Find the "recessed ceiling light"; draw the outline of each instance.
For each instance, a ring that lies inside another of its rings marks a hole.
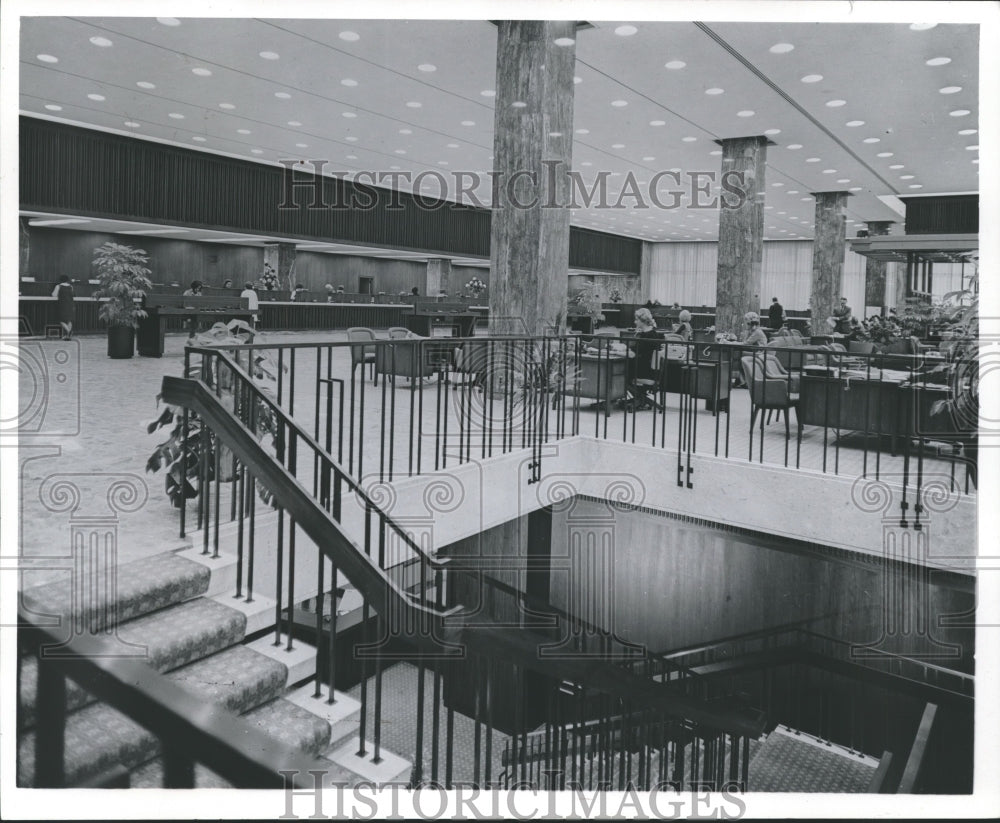
[[[824,174],[832,174],[836,173],[836,169],[825,169],[821,172]]]
[[[965,116],[970,114],[970,110],[960,109],[949,112],[950,116],[956,117]]]
[[[945,57],[937,57],[926,60],[926,65],[931,66],[939,66],[948,64],[951,62],[951,58]]]
[[[407,135],[412,134],[412,130],[407,128],[399,129],[399,133],[402,134]]]
[[[48,54],[39,54],[35,56],[39,61],[49,63],[55,63],[59,62],[58,58],[52,55]]]
[[[346,156],[346,159],[351,160],[356,160],[359,158],[355,155],[351,154]]]
[[[355,87],[359,84],[356,80],[349,78],[345,78],[340,81],[342,86],[349,87]]]
[[[971,160],[971,163],[976,164],[980,163],[978,158]],[[978,172],[977,173],[978,175]]]
[[[611,148],[616,149],[620,149],[625,148],[625,144],[619,143],[615,143],[617,144],[612,144]]]
[[[619,99],[610,102],[613,107],[623,107],[628,105],[628,101]]]
[[[863,187],[855,186],[857,187],[852,187],[847,190],[851,192],[861,191]]]
[[[422,72],[428,72],[428,73],[436,71],[438,69],[435,65],[429,63],[425,63],[417,66],[418,70]]]
[[[795,48],[793,44],[787,43],[777,43],[769,48],[769,52],[776,54],[783,54],[791,51]]]
[[[139,87],[145,89],[154,89],[157,87],[153,83],[146,81],[139,81],[135,84]]]
[[[339,33],[339,38],[345,41],[352,42],[358,41],[361,37],[356,33],[352,31],[346,30]]]
[[[358,138],[359,137],[353,136],[346,136],[345,139],[348,142],[357,142]]]
[[[742,110],[737,112],[737,116],[744,118],[751,117],[755,115],[755,111],[751,110]]]
[[[206,77],[212,75],[212,71],[206,68],[202,67],[196,67],[192,69],[192,73],[198,76]]]
[[[953,94],[962,91],[962,87],[956,86],[946,86],[939,89],[939,93],[944,94]]]
[[[583,128],[582,128],[574,130],[576,134],[584,135],[589,134],[589,129]]]
[[[251,153],[256,155],[260,155],[264,152],[258,148],[253,148],[255,149],[251,149]]]
[[[799,194],[799,190],[788,190],[785,194],[792,195]]]
[[[192,136],[192,140],[198,142],[205,142],[206,138],[202,136],[198,135]]]
[[[684,142],[694,142],[698,139],[697,138],[693,136],[686,136],[682,138],[683,143]],[[661,121],[655,121],[658,122],[663,122]]]
[[[495,90],[489,89],[480,91],[480,95],[489,98],[495,97],[496,93]]]
[[[802,77],[800,82],[807,83],[813,83],[821,81],[823,78],[823,76],[818,74],[810,74]]]
[[[828,107],[840,107],[846,105],[847,100],[839,99],[834,99],[826,102],[825,105]]]
[[[714,150],[709,152],[710,156],[718,156],[722,154],[722,150]]]
[[[93,101],[102,102],[106,100],[105,96],[96,93],[92,93],[87,95],[88,99]]]
[[[922,184],[912,184],[908,186],[911,189],[919,189],[923,187]]]
[[[352,119],[357,117],[357,113],[349,111],[342,112],[343,117]]]
[[[801,196],[800,201],[808,201],[812,199],[812,198],[807,196],[806,197],[802,197]]]
[[[850,182],[850,178],[840,178],[842,179],[837,179],[836,183],[837,182],[842,184]]]
[[[775,183],[771,183],[772,187],[783,187],[785,183],[779,182],[773,182]]]
[[[806,159],[806,162],[811,163],[820,162],[821,160],[820,158],[816,157],[811,157]]]
[[[592,165],[592,162],[588,161],[584,161],[579,164],[583,167],[588,167]]]
[[[476,125],[474,121],[469,120],[465,120],[460,122],[460,124],[465,127],[471,127]]]
[[[412,108],[421,108],[423,103],[416,101],[408,101],[406,104],[407,107]]]
[[[895,155],[891,152],[881,152],[876,155],[876,156],[880,158],[886,158],[894,156]]]
[[[972,135],[977,133],[977,129],[963,129],[958,132],[958,134],[963,136]]]
[[[406,150],[401,149],[398,149],[394,150],[394,153],[401,155],[405,155],[407,153]]]
[[[438,161],[438,165],[445,166],[449,165],[448,161],[442,160],[440,161]]]
[[[768,136],[773,136],[781,133],[780,129],[773,128],[764,131],[764,134]]]
[[[566,47],[571,46],[575,43],[575,39],[567,37],[562,37],[554,39],[553,43],[558,46],[562,47]]]
[[[645,156],[642,158],[643,162],[651,162],[655,161],[656,158],[653,156]]]
[[[173,27],[181,25],[181,21],[176,18],[170,17],[157,17],[156,19],[160,24]]]
[[[274,92],[274,96],[279,99],[290,99],[292,94],[285,92]]]
[[[107,48],[112,46],[113,42],[109,39],[101,36],[95,36],[90,38],[89,37],[89,42],[96,46]]]
[[[299,121],[295,120],[289,120],[291,121],[287,121],[287,125],[294,127],[298,127],[302,125],[303,124]]]
[[[724,89],[716,87],[712,87],[705,90],[705,94],[710,95],[719,95],[724,93]]]
[[[893,164],[888,167],[893,170],[896,170],[904,168],[904,164]]]
[[[666,121],[660,120],[652,120],[648,122],[650,126],[657,127],[664,126]]]
[[[845,124],[847,127],[857,127],[865,125],[865,121],[861,120],[853,120],[849,121]]]
[[[901,175],[900,178],[902,180],[909,180],[914,179],[915,176],[911,174],[907,174],[905,175]]]
[[[279,59],[279,54],[275,52],[269,51],[259,51],[259,56],[264,59],[271,60],[275,60]]]
[[[308,148],[308,144],[302,143],[297,143],[295,144],[297,148]]]
[[[921,31],[928,30],[933,28],[938,24],[934,23],[913,23],[908,27],[912,30],[917,31]]]
[[[615,28],[614,33],[619,36],[630,36],[636,34],[638,30],[634,25],[629,25],[621,25]]]
[[[139,128],[140,124],[138,122],[132,121],[125,121],[124,124],[126,127],[133,128]]]
[[[977,145],[970,145],[965,147],[966,150],[973,151],[979,150],[979,146]]]
[[[792,143],[794,144],[789,144],[786,148],[790,150],[797,150],[803,148],[802,144]]]
[[[683,68],[687,65],[685,61],[679,60],[671,60],[665,64],[665,68],[672,70],[678,70]]]
[[[227,110],[231,110],[235,109],[235,105],[227,102],[223,102],[218,104],[221,109]]]
[[[401,168],[397,165],[390,165],[389,169],[390,168],[392,170],[398,170]]]
[[[578,84],[582,83],[582,78],[578,76],[574,76],[573,80],[574,84]]]
[[[445,145],[448,148],[453,148],[451,149],[459,148],[459,144],[457,143],[449,143]]]
[[[237,129],[237,133],[244,135],[248,135],[252,132],[250,130],[243,128],[239,128],[241,129]]]
[[[872,137],[868,137],[863,140],[863,142],[868,144],[872,144],[880,142],[880,138]]]
[[[45,108],[52,111],[58,111],[62,110],[62,107],[56,104],[45,104]]]

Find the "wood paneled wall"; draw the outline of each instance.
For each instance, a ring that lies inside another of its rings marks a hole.
[[[899,578],[887,575],[882,564],[868,560],[856,561],[774,548],[730,532],[642,512],[613,510],[608,505],[577,498],[571,508],[553,513],[552,603],[573,612],[599,602],[614,619],[614,629],[621,638],[646,644],[652,651],[664,651],[809,618],[823,618],[815,630],[860,643],[879,641],[886,616],[912,632],[911,636],[886,640],[887,647],[903,653],[947,654],[938,641],[959,645],[959,660],[937,660],[942,665],[971,671],[975,633],[970,629],[936,627],[937,617],[965,612],[975,604],[968,585],[949,584],[943,575],[931,574],[925,584],[898,588]],[[931,615],[932,638],[921,637],[913,629],[918,607]],[[893,599],[887,599],[887,583],[897,586]]]

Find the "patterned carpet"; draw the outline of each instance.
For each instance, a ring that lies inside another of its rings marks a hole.
[[[826,747],[805,736],[800,737],[779,727],[769,735],[751,761],[749,772],[749,792],[798,792],[865,793],[879,763],[873,758],[850,755],[839,747]]]

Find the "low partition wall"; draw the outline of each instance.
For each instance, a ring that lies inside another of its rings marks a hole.
[[[690,457],[698,483],[692,490],[676,483],[676,453],[581,435],[543,446],[541,481],[530,484],[533,450],[523,450],[492,459],[470,461],[443,471],[389,482],[390,516],[404,524],[423,522],[433,535],[433,545],[440,547],[546,506],[560,506],[578,495],[608,500],[622,507],[654,510],[722,526],[880,558],[887,557],[964,574],[974,574],[977,546],[977,498],[946,491],[944,483],[924,486],[922,529],[901,525],[899,502],[903,487],[892,479],[854,478],[697,455]]]
[[[333,303],[310,303],[267,301],[261,300],[259,307],[259,327],[265,331],[346,329],[355,326],[379,329],[405,325],[403,317],[414,309],[409,304]],[[48,327],[58,327],[57,307],[55,298],[38,296],[19,298],[19,316],[24,334],[44,336]],[[75,301],[74,334],[103,333],[106,328],[98,319],[99,302],[90,297],[78,297]],[[185,329],[185,319],[181,317],[164,318],[166,331],[181,331]]]

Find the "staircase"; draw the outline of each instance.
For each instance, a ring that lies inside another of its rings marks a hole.
[[[220,589],[227,581],[215,581],[208,567],[171,551],[119,567],[113,595],[81,605],[67,582],[50,583],[23,592],[24,605],[36,614],[61,615],[63,625],[86,626],[87,631],[112,633],[117,639],[122,655],[136,657],[191,693],[193,713],[204,701],[226,708],[275,740],[318,758],[341,741],[332,739],[325,699],[311,699],[312,685],[294,691],[293,685],[313,669],[314,650],[300,643],[292,654],[274,646],[271,636],[247,645],[248,614],[226,604]],[[66,683],[65,785],[100,784],[102,776],[124,767],[129,773],[129,786],[162,787],[164,770],[157,737],[120,712],[98,701],[72,679]],[[19,686],[20,733],[18,743],[18,786],[35,786],[35,738],[38,661],[27,654],[20,659]],[[230,784],[201,766],[195,772],[195,787],[224,787]],[[354,785],[360,776],[330,762],[331,779]],[[289,666],[281,658],[295,660]]]
[[[859,793],[868,792],[879,765],[878,759],[817,738],[785,726],[779,726],[769,734],[751,755],[748,790],[752,792],[790,792]]]

